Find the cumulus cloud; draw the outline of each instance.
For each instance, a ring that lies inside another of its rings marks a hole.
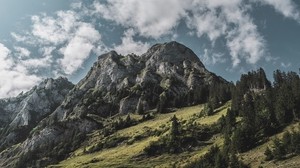
[[[57,48],[53,46],[46,46],[44,47],[39,50],[41,54],[42,52],[43,56],[48,56],[52,55],[52,52]]]
[[[51,56],[45,56],[47,57],[39,58],[33,58],[20,61],[21,64],[29,69],[38,68],[43,68],[50,67],[52,62]]]
[[[300,23],[300,13],[296,6],[298,6],[291,0],[263,0],[257,1],[259,0],[254,0],[254,1],[262,3],[268,5],[272,6],[273,8],[284,16],[288,18],[294,19]]]
[[[60,62],[60,63],[64,69],[66,74],[71,74],[79,68],[85,60],[89,57],[90,53],[94,47],[94,43],[95,43],[101,39],[101,36],[98,31],[97,31],[89,24],[82,24],[79,28],[75,35],[67,45],[66,47],[61,49],[62,54],[63,52],[64,58],[58,61]]]
[[[0,44],[0,60],[1,64],[0,68],[1,70],[5,69],[9,69],[13,64],[13,62],[10,58],[9,60],[9,56],[11,52],[8,48],[1,43]]]
[[[18,94],[22,91],[27,90],[40,81],[42,79],[35,75],[31,75],[28,73],[26,68],[21,65],[17,65],[14,61],[11,56],[11,52],[7,47],[0,43],[0,65],[1,63],[0,72],[0,77],[4,80],[0,80],[0,98],[2,98],[14,96]]]
[[[245,59],[247,63],[254,64],[258,61],[264,56],[265,52],[265,41],[263,37],[258,33],[256,25],[254,24],[248,16],[244,16],[239,22],[239,26],[230,31],[229,32],[226,37],[227,41],[227,45],[229,49],[232,60],[233,67],[236,67],[241,61],[241,59]]]
[[[89,23],[85,22],[79,12],[74,10],[83,7],[81,3],[74,3],[71,5],[73,10],[61,11],[56,12],[54,16],[48,16],[47,14],[35,15],[31,17],[32,25],[32,29],[26,32],[24,36],[21,35],[14,32],[11,34],[14,39],[19,42],[22,42],[36,46],[39,46],[41,55],[39,62],[38,58],[29,60],[23,61],[23,64],[27,66],[38,67],[42,67],[51,66],[51,63],[58,63],[62,66],[55,66],[61,69],[57,70],[63,73],[59,75],[70,75],[77,71],[92,52],[98,52],[97,48],[101,41],[101,36],[99,32],[94,27],[93,23]],[[60,54],[62,58],[55,56],[54,58],[53,53],[56,50],[55,54]]]
[[[145,42],[146,43],[139,41],[134,41],[133,36],[135,35],[133,30],[131,29],[130,29],[125,32],[123,37],[122,38],[122,43],[119,45],[115,46],[114,50],[115,50],[119,53],[125,55],[133,53],[140,55],[146,52],[149,47],[150,47],[149,43]]]
[[[154,38],[159,38],[164,35],[171,33],[171,30],[178,24],[180,19],[186,15],[186,8],[191,0],[184,1],[180,0],[142,0],[108,0],[107,3],[101,3],[95,0],[94,7],[95,9],[93,13],[106,19],[114,21],[119,24],[125,27],[135,29],[139,33],[144,36]]]
[[[24,36],[18,34],[14,32],[9,33],[11,34],[11,35],[14,39],[15,40],[18,42],[25,42],[27,38],[28,37]]]
[[[69,34],[70,35],[74,30],[76,22],[77,24],[78,18],[77,14],[73,11],[68,10],[70,11],[58,11],[56,15],[58,16],[55,19],[54,17],[50,17],[45,14],[41,16],[35,15],[31,17],[32,23],[33,21],[32,31],[32,35],[39,39],[41,42],[48,43],[52,43],[56,45],[64,42],[70,38]]]
[[[28,49],[21,47],[15,46],[14,49],[16,53],[20,58],[29,57],[31,53]]]
[[[192,11],[192,15],[188,19],[188,26],[191,28],[196,30],[198,37],[205,35],[209,38],[213,45],[219,37],[225,37],[226,41],[226,45],[230,53],[233,67],[237,67],[241,62],[241,60],[245,60],[248,64],[254,64],[258,61],[264,56],[265,52],[265,41],[263,37],[258,31],[256,26],[253,22],[251,16],[247,12],[248,9],[246,4],[242,1],[238,0],[226,0],[222,1],[212,0],[206,1],[196,1],[191,8],[193,12]]]
[[[205,48],[204,53],[201,57],[204,63],[208,65],[214,65],[219,63],[223,63],[227,61],[226,60],[224,56],[224,54],[220,53],[215,53],[207,49],[206,50]]]

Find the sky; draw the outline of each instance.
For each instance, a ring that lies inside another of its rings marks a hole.
[[[83,78],[100,55],[109,51],[114,50],[123,55],[134,53],[141,56],[148,48],[157,43],[163,43],[175,40],[189,47],[196,53],[207,69],[228,80],[234,82],[239,79],[241,74],[263,67],[270,79],[276,69],[299,72],[300,64],[300,1],[296,0],[181,0],[89,0],[82,1],[75,0],[0,0],[0,98],[11,97],[28,90],[46,78],[64,76],[74,83]]]

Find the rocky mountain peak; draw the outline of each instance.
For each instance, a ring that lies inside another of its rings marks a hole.
[[[55,79],[51,78],[47,78],[40,83],[40,84],[36,86],[39,89],[44,89],[49,90],[54,89],[58,88],[57,89],[70,86],[71,87],[74,85],[65,77],[59,76],[61,77],[59,77]]]
[[[161,44],[157,44],[151,47],[146,53],[141,56],[149,62],[167,62],[175,64],[181,63],[184,61],[188,61],[192,62],[197,63],[203,67],[205,67],[204,66],[198,57],[192,50],[185,46],[175,41],[170,42]]]
[[[156,108],[162,93],[170,98],[167,106],[171,107],[176,105],[179,97],[183,98],[187,96],[188,92],[192,92],[208,85],[214,82],[226,82],[226,81],[205,69],[204,65],[193,51],[187,47],[177,42],[173,41],[168,43],[154,45],[145,53],[140,56],[133,54],[125,55],[120,55],[114,51],[109,52],[100,56],[88,73],[85,78],[80,81],[69,94],[62,104],[55,112],[59,119],[63,120],[69,117],[76,117],[86,115],[86,112],[95,114],[100,116],[105,117],[119,113],[121,114],[132,113],[136,111],[138,104],[142,102],[143,106],[143,110],[148,110]],[[189,102],[181,100],[180,104],[184,106],[197,101],[191,100]]]

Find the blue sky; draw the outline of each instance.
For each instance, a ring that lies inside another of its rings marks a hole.
[[[83,1],[73,0],[28,0],[24,1],[16,0],[0,0],[0,20],[1,24],[0,31],[0,97],[7,97],[14,96],[29,89],[47,77],[67,76],[74,84],[83,78],[99,55],[111,50],[115,50],[122,55],[131,53],[142,54],[153,44],[175,40],[184,44],[193,50],[208,69],[230,81],[237,81],[242,73],[264,67],[270,79],[274,70],[279,69],[286,71],[299,71],[300,65],[300,1],[294,0],[169,0],[87,0]]]

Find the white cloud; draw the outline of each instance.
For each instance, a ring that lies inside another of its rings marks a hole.
[[[228,24],[224,23],[224,18],[220,17],[217,16],[216,11],[210,11],[208,12],[196,11],[193,16],[188,18],[188,19],[187,23],[189,28],[194,29],[195,29],[198,37],[200,37],[203,35],[207,35],[212,42],[215,42],[215,40],[225,33],[226,28],[227,30],[227,25]]]
[[[21,47],[15,46],[14,49],[16,52],[16,53],[20,58],[29,57],[31,53],[28,49]]]
[[[20,61],[21,64],[29,69],[36,68],[43,68],[50,67],[52,62],[51,56],[45,56],[47,57],[39,58],[33,58],[25,60]]]
[[[0,78],[4,80],[0,80],[0,98],[15,96],[18,94],[22,91],[30,89],[33,85],[37,84],[41,79],[37,76],[28,74],[27,69],[24,67],[20,65],[15,64],[14,60],[12,59],[11,52],[7,47],[0,43],[0,65],[1,63],[0,72]]]
[[[101,3],[95,0],[94,6],[95,10],[94,13],[99,16],[109,20],[112,20],[125,27],[132,28],[142,35],[147,37],[158,38],[164,35],[171,33],[171,30],[178,24],[180,19],[186,15],[185,7],[187,7],[191,1],[191,0],[184,1],[180,0],[142,0],[108,0],[107,3]]]
[[[273,8],[284,16],[288,18],[294,19],[300,23],[300,13],[296,6],[298,6],[291,0],[257,0],[253,0],[256,2],[260,2],[264,4],[272,6]]]
[[[226,0],[222,1],[216,0],[204,0],[202,1],[194,1],[193,7],[191,7],[192,15],[188,17],[187,21],[188,27],[195,30],[198,37],[205,35],[209,38],[213,45],[217,39],[221,37],[225,37],[226,41],[226,45],[230,53],[233,67],[240,65],[241,60],[245,60],[248,64],[254,64],[258,61],[264,56],[266,48],[264,38],[261,36],[247,11],[249,7],[243,1],[239,0]],[[213,57],[210,59],[214,59]]]
[[[1,63],[0,70],[10,69],[8,68],[12,67],[13,63],[13,62],[10,58],[9,60],[9,56],[11,52],[11,51],[1,43],[0,44],[0,65]]]
[[[140,41],[134,41],[133,37],[135,34],[133,30],[131,29],[130,29],[125,32],[123,37],[122,38],[122,43],[114,48],[117,52],[123,55],[125,55],[129,54],[134,53],[138,55],[140,55],[144,53],[148,50],[150,46],[149,43],[146,42],[144,43]]]
[[[210,64],[213,65],[220,63],[222,63],[226,62],[226,59],[224,58],[224,54],[220,53],[215,53],[207,49],[206,50],[205,48],[204,53],[201,57],[203,62],[208,65]]]
[[[72,5],[73,10],[61,11],[56,12],[54,16],[48,16],[47,14],[35,15],[31,17],[32,23],[32,29],[29,31],[23,36],[13,32],[11,34],[14,39],[19,42],[23,42],[27,44],[33,44],[33,46],[38,46],[41,56],[38,61],[38,58],[27,60],[22,62],[25,66],[33,68],[34,67],[39,67],[44,68],[52,65],[50,64],[56,62],[61,66],[54,65],[57,69],[54,73],[61,72],[61,75],[70,75],[80,68],[84,61],[89,57],[91,53],[99,53],[101,42],[101,35],[95,28],[92,23],[85,23],[79,11],[74,11],[83,7],[81,3],[73,3]],[[53,56],[53,54],[61,54],[58,56]]]
[[[76,24],[78,20],[78,18],[77,14],[73,11],[68,10],[70,11],[60,11],[56,12],[57,18],[47,16],[44,14],[43,16],[39,16],[35,15],[31,19],[33,23],[32,30],[32,35],[36,37],[40,40],[45,43],[51,43],[56,44],[54,45],[60,44],[68,40],[71,37],[69,36],[74,30],[75,27],[76,29]]]
[[[14,32],[11,32],[11,36],[18,42],[25,42],[27,38],[28,37],[24,36],[18,34]]]
[[[226,38],[227,38],[227,46],[228,46],[233,63],[233,67],[236,67],[241,61],[241,59],[245,59],[247,63],[254,64],[258,61],[264,56],[265,52],[265,41],[262,36],[258,33],[256,25],[254,25],[250,18],[246,16],[244,16],[243,20],[240,20],[239,26],[236,28],[230,31],[229,32]]]
[[[68,10],[70,11],[60,11],[56,13],[57,17],[39,16],[35,16],[32,18],[34,25],[32,31],[33,36],[37,37],[42,40],[45,44],[54,44],[47,48],[49,49],[44,51],[46,55],[51,55],[48,53],[52,53],[55,48],[64,56],[61,59],[52,61],[53,62],[57,62],[61,65],[60,68],[65,74],[70,75],[77,71],[95,48],[100,44],[101,38],[100,34],[91,23],[84,23],[77,12]],[[56,48],[60,45],[65,46],[61,48]],[[78,3],[76,8],[80,7]]]
[[[77,70],[89,56],[92,50],[95,48],[94,43],[99,42],[101,38],[101,36],[97,30],[89,24],[82,24],[78,31],[76,32],[75,37],[70,40],[66,47],[61,49],[61,53],[64,55],[63,59],[59,60],[59,62],[64,70],[66,74],[71,74]]]
[[[43,55],[44,56],[48,56],[52,54],[52,52],[57,48],[53,46],[46,46],[42,48],[41,47],[40,51]]]

